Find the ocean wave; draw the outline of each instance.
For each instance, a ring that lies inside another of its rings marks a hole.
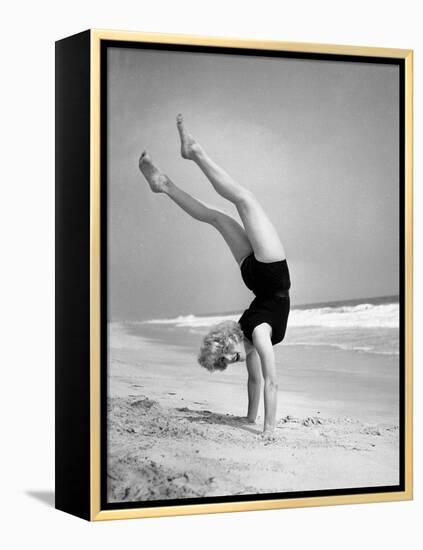
[[[184,316],[179,316],[175,318],[165,319],[154,319],[145,321],[142,323],[149,324],[172,325],[179,327],[207,327],[212,325],[224,321],[231,320],[238,321],[240,314],[220,315],[204,316],[196,316],[192,314]]]
[[[320,307],[305,309],[291,309],[289,321],[289,327],[315,327],[338,328],[399,328],[399,303],[373,305],[369,303],[363,303],[354,306]],[[192,314],[166,319],[154,319],[142,322],[148,324],[173,325],[177,327],[187,327],[194,328],[207,327],[220,322],[228,320],[237,321],[242,312],[235,314],[197,316]]]
[[[379,355],[398,356],[399,354],[399,346],[392,342],[393,341],[386,342],[384,346],[379,343],[379,345],[367,345],[365,346],[349,342],[347,343],[336,343],[328,341],[323,341],[319,342],[313,341],[294,341],[284,340],[284,346],[328,347],[332,347],[346,351],[352,351],[364,353],[370,353]]]
[[[293,310],[292,315],[289,322],[291,326],[305,327],[306,326],[317,326],[331,328],[365,328],[369,327],[392,328],[399,328],[399,303],[378,305],[368,304],[361,304],[354,306],[327,307],[299,310]]]

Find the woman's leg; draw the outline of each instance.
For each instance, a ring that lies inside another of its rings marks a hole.
[[[198,165],[220,195],[235,204],[257,259],[266,262],[278,261],[285,258],[285,251],[275,228],[253,193],[246,189],[234,180],[206,154],[204,150],[187,131],[184,125],[182,116],[178,114],[177,125],[181,140],[181,153],[184,158],[192,160]]]
[[[154,165],[150,157],[147,153],[143,153],[139,162],[139,166],[141,171],[147,180],[153,192],[161,192],[167,195],[179,206],[192,217],[196,220],[210,224],[220,232],[228,245],[235,259],[238,263],[246,256],[252,252],[252,248],[245,231],[239,223],[233,218],[225,213],[218,210],[193,197],[181,189],[170,180],[158,167]]]

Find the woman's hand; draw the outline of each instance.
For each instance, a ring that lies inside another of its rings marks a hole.
[[[262,440],[266,442],[272,442],[276,440],[276,438],[273,431],[267,430],[265,430],[261,435]]]

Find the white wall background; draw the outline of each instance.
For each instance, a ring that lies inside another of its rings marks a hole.
[[[420,180],[422,140],[421,134],[422,36],[417,1],[363,0],[344,2],[325,0],[262,0],[253,2],[222,0],[193,0],[117,1],[27,2],[16,1],[2,4],[0,112],[1,153],[0,248],[1,366],[3,378],[1,382],[0,491],[1,523],[0,540],[5,548],[83,548],[94,545],[104,548],[149,547],[159,548],[272,547],[325,549],[420,548],[422,506],[422,404],[418,398],[422,388],[421,308],[422,288],[415,288],[416,317],[415,390],[415,502],[375,504],[148,520],[137,520],[90,524],[54,510],[51,505],[53,488],[54,366],[53,316],[54,312],[54,193],[54,40],[90,27],[280,40],[415,48],[415,204],[415,281],[422,277],[422,224]]]

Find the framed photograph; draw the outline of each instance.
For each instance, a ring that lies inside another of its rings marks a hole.
[[[56,508],[89,520],[101,520],[412,499],[412,50],[406,50],[90,30],[56,42]]]

